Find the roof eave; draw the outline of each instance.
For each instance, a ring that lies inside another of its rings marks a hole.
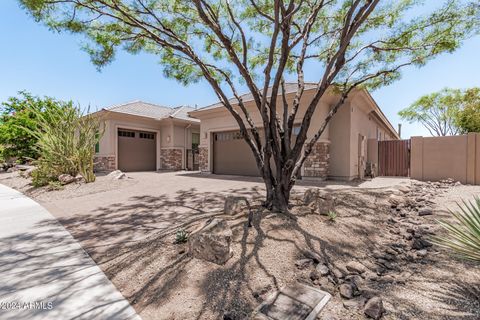
[[[362,89],[361,91],[363,92],[373,105],[374,106],[374,110],[382,121],[395,137],[397,139],[401,139],[401,137],[399,136],[397,131],[396,131],[391,123],[373,98],[370,93],[367,89]]]

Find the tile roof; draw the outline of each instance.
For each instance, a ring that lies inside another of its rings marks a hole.
[[[299,85],[295,82],[296,83],[290,82],[292,83],[285,83],[285,88],[286,94],[292,93],[297,91],[297,86]],[[219,102],[208,106],[197,109],[199,111],[207,110],[216,108],[223,107],[223,103]],[[250,93],[246,93],[242,95],[239,96],[241,97],[243,102],[253,101],[253,95]],[[304,90],[308,90],[316,88],[317,84],[318,83],[311,83],[307,82],[306,81]],[[230,103],[235,104],[239,101],[235,98],[231,98],[229,99]],[[267,97],[271,97],[271,87],[269,87],[267,91]]]
[[[196,109],[189,106],[181,106],[173,109],[175,110],[171,115],[170,113],[170,117],[183,120],[187,120],[191,121],[200,122],[200,120],[195,118],[190,117],[188,113],[196,110]]]
[[[191,118],[187,113],[196,109],[186,106],[182,106],[174,108],[148,103],[141,101],[133,101],[128,103],[116,105],[106,108],[103,110],[138,116],[146,117],[154,119],[159,120],[167,118],[173,118],[183,120],[198,122],[198,119]]]

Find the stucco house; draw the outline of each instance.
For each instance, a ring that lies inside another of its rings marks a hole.
[[[352,92],[344,104],[340,108],[317,143],[310,157],[306,160],[301,172],[303,178],[337,179],[348,180],[359,178],[363,178],[368,161],[375,162],[378,153],[376,141],[400,139],[398,134],[380,109],[367,90],[359,89]],[[254,176],[259,175],[252,152],[239,133],[239,128],[234,118],[220,102],[200,109],[189,112],[190,116],[200,120],[199,166],[201,171],[217,174],[225,174]],[[339,99],[338,95],[329,90],[320,101],[313,117],[308,137],[312,137],[321,125],[330,109]],[[297,116],[296,123],[300,124],[308,104],[315,90],[316,84],[308,83],[302,98]],[[251,94],[246,94],[241,97],[251,117],[261,131],[262,123],[260,115],[254,103]],[[291,107],[298,86],[294,83],[286,84],[286,97]],[[279,96],[279,107],[281,104],[281,96]],[[232,99],[232,104],[237,101]]]
[[[105,170],[109,171],[119,169],[123,171],[142,171],[198,169],[198,160],[194,158],[199,142],[200,120],[192,118],[187,114],[194,108],[183,106],[175,108],[166,107],[140,101],[136,101],[105,108],[95,113],[104,122],[104,134],[95,148],[96,153],[94,161],[96,170]]]

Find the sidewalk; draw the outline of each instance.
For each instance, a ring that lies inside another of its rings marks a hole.
[[[17,320],[26,319],[30,320],[47,319],[57,320],[78,319],[124,319],[141,320],[135,311],[100,269],[66,230],[41,206],[21,193],[0,184],[0,320]]]

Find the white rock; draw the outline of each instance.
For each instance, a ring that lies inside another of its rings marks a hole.
[[[117,170],[110,172],[107,176],[113,179],[117,179],[117,180],[126,178],[126,174],[124,173],[120,170]]]

